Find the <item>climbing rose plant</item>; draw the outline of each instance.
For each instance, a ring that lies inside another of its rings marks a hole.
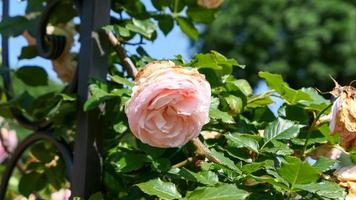
[[[331,95],[321,95],[313,88],[290,88],[281,75],[264,71],[257,74],[271,89],[262,93],[255,93],[245,79],[236,79],[232,74],[235,69],[242,69],[246,66],[213,50],[206,53],[199,53],[188,59],[179,55],[159,61],[144,50],[146,42],[155,41],[159,32],[168,35],[175,25],[193,41],[200,36],[196,24],[208,24],[219,16],[219,6],[224,6],[223,0],[155,0],[142,2],[138,0],[112,0],[112,24],[101,28],[125,48],[129,45],[137,46],[136,50],[127,52],[133,65],[129,66],[119,59],[116,52],[110,48],[109,67],[106,80],[92,79],[89,85],[90,97],[83,107],[86,112],[97,112],[98,120],[105,127],[100,134],[104,137],[102,145],[103,167],[103,191],[93,194],[90,200],[105,199],[224,199],[353,199],[356,195],[355,139],[356,131],[356,93],[354,87],[337,85],[329,90]],[[54,133],[72,146],[75,133],[76,97],[66,91],[66,83],[70,82],[76,65],[77,53],[71,48],[77,38],[76,12],[71,1],[62,1],[59,8],[67,12],[54,12],[48,29],[67,38],[67,45],[60,58],[51,62],[63,84],[50,81],[44,68],[37,66],[22,66],[11,70],[13,91],[1,90],[0,114],[4,119],[1,123],[1,172],[17,144],[30,132],[15,121],[10,110],[17,109],[33,123],[50,122]],[[21,159],[11,179],[7,199],[23,198],[68,199],[71,194],[69,181],[64,178],[64,162],[54,147],[46,143],[37,143]],[[26,15],[14,16],[0,22],[0,31],[2,35],[25,38],[29,45],[22,48],[19,59],[31,59],[38,56],[34,32],[40,12],[44,10],[45,0],[27,1]],[[282,99],[283,104],[275,113],[268,107],[273,105],[274,98]],[[5,98],[10,91],[13,99]],[[150,9],[146,8],[147,3],[152,4]],[[328,100],[332,96],[335,102]]]

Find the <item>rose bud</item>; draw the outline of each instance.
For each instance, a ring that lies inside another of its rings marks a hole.
[[[1,130],[0,135],[1,133],[0,142],[0,163],[4,161],[9,155],[9,153],[13,152],[15,149],[17,145],[17,136],[15,131],[6,129],[7,128],[1,128]]]
[[[337,85],[335,90],[340,91],[337,95],[338,97],[334,103],[333,103],[330,121],[329,125],[331,134],[340,133],[341,139],[341,145],[347,149],[356,146],[356,90],[350,86],[346,86],[342,87]]]
[[[190,69],[177,66],[172,61],[156,61],[148,64],[140,71],[136,77],[131,98],[127,103],[125,109],[131,131],[141,141],[152,146],[165,148],[182,146],[192,139],[198,136],[202,128],[209,120],[208,114],[211,100],[211,89],[209,84],[205,79],[204,75],[200,74],[196,69]]]
[[[198,0],[198,5],[202,6],[203,7],[209,8],[210,9],[219,7],[223,2],[225,0]]]
[[[60,189],[60,190],[55,192],[51,194],[51,200],[69,200],[71,195],[71,190],[67,189]]]

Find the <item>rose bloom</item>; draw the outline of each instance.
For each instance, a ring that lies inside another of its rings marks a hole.
[[[223,2],[225,0],[198,0],[198,5],[202,6],[203,7],[210,8],[210,9],[219,7]]]
[[[71,191],[68,189],[62,189],[58,191],[51,194],[51,200],[69,200],[71,195]]]
[[[17,145],[17,136],[15,131],[6,129],[7,128],[1,128],[1,133],[0,131],[1,136],[0,145],[0,163],[2,162],[9,156],[8,153],[10,153],[14,151]]]
[[[203,125],[209,122],[208,114],[211,100],[211,89],[209,84],[205,79],[204,75],[200,74],[196,69],[190,69],[177,66],[171,61],[157,61],[148,64],[139,72],[135,80],[135,84],[131,98],[127,103],[125,109],[131,131],[139,140],[152,146],[165,148],[170,147],[177,147],[183,145],[192,139],[198,136]]]

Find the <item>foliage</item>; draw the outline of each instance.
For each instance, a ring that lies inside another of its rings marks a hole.
[[[106,80],[92,79],[90,83],[90,97],[82,108],[86,111],[98,110],[106,128],[100,133],[103,137],[103,184],[106,189],[93,195],[90,199],[219,199],[223,200],[234,199],[340,199],[347,193],[338,185],[332,175],[335,164],[342,165],[342,161],[334,161],[327,158],[318,159],[314,165],[306,159],[316,147],[328,143],[335,144],[338,140],[337,136],[331,136],[327,125],[316,123],[321,115],[329,113],[330,101],[325,99],[311,88],[293,89],[280,75],[263,71],[258,73],[253,67],[262,63],[258,56],[251,62],[243,57],[249,54],[245,46],[227,46],[226,49],[236,49],[236,55],[241,56],[244,64],[248,64],[246,68],[233,58],[228,58],[215,51],[196,54],[190,61],[186,61],[179,55],[171,59],[177,64],[198,69],[210,83],[212,88],[212,103],[210,109],[210,121],[202,130],[219,133],[217,137],[207,139],[200,135],[200,138],[220,163],[215,163],[195,154],[194,146],[190,143],[179,148],[162,149],[151,147],[140,142],[131,134],[124,111],[124,106],[131,94],[132,81],[115,52],[111,53],[109,73]],[[193,39],[199,38],[196,23],[210,23],[217,15],[218,9],[209,9],[198,6],[194,0],[151,0],[155,10],[149,12],[140,0],[112,0],[112,23],[102,29],[112,31],[121,42],[134,42],[138,39],[144,41],[155,41],[158,31],[168,34],[176,24],[185,34]],[[26,66],[10,71],[26,87],[16,88],[12,91],[13,99],[6,99],[5,89],[1,87],[0,113],[10,125],[15,123],[9,109],[18,109],[30,122],[38,123],[49,121],[56,136],[72,145],[74,141],[75,128],[76,97],[63,87],[53,89],[44,70],[36,66]],[[24,170],[14,173],[8,198],[12,200],[17,193],[26,196],[33,193],[46,199],[53,192],[69,186],[64,177],[64,164],[53,146],[46,143],[40,143],[31,147],[30,151],[21,160]],[[27,1],[26,16],[15,16],[0,22],[0,32],[5,35],[19,36],[26,30],[31,33],[43,7],[42,1]],[[266,81],[271,90],[261,94],[255,95],[248,80],[234,77],[233,73],[236,69],[254,73]],[[63,1],[60,9],[68,9],[68,12],[56,12],[51,19],[52,25],[57,26],[62,23],[74,23],[73,18],[76,14],[70,1]],[[144,46],[138,43],[137,52],[130,55],[136,66],[140,67],[153,59],[144,50]],[[276,117],[267,106],[272,103],[271,95],[277,96],[284,101]],[[268,4],[275,5],[288,6],[280,1],[266,1],[254,12],[240,13],[244,15],[260,13],[262,8],[269,10]],[[231,6],[240,12],[242,8],[249,7],[254,1],[240,1]],[[274,59],[273,55],[268,55],[270,48],[256,49],[252,46],[253,51],[259,52],[269,59]],[[258,19],[251,17],[255,25],[267,34],[271,31],[269,26],[260,26]],[[263,37],[258,40],[270,45],[275,39],[273,33],[270,37]],[[297,29],[302,23],[300,16],[290,16]],[[298,52],[304,55],[311,53],[319,54],[318,49],[311,48],[306,52],[302,50]],[[231,34],[220,34],[220,38],[214,42],[227,42],[226,38]],[[311,36],[305,39],[313,43],[318,41],[319,36]],[[320,30],[313,23],[314,15],[308,18],[314,30]],[[281,14],[273,9],[274,15],[269,16],[271,20]],[[321,30],[315,34],[329,35],[328,30]],[[281,55],[288,57],[287,51],[277,49]],[[222,20],[235,21],[220,13]],[[320,9],[326,6],[326,1],[319,1]],[[333,6],[341,9],[345,2]],[[44,88],[44,92],[33,92],[39,88]],[[28,55],[21,55],[20,59],[28,58]],[[248,45],[254,45],[253,41],[248,40]],[[293,1],[289,5],[300,4]],[[287,74],[287,80],[293,81]],[[320,77],[312,80],[321,81]],[[337,50],[327,47],[331,51]],[[310,2],[304,5],[314,4]]]
[[[257,84],[258,77],[257,73],[262,70],[282,74],[285,79],[291,86],[298,88],[307,86],[314,87],[324,90],[329,90],[333,85],[329,80],[329,74],[346,86],[356,76],[355,48],[356,42],[354,37],[355,23],[356,1],[352,0],[317,0],[313,1],[305,0],[296,1],[274,0],[265,1],[253,0],[245,0],[237,2],[233,0],[226,0],[221,9],[224,11],[219,13],[219,17],[210,25],[205,27],[202,36],[195,45],[197,50],[206,52],[212,49],[216,50],[227,56],[235,58],[248,67],[244,70],[237,70],[235,74],[239,77],[246,78],[250,83]]]

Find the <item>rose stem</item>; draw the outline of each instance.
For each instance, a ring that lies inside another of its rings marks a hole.
[[[210,161],[216,163],[220,163],[220,162],[216,157],[212,155],[211,151],[202,143],[198,137],[197,137],[193,139],[192,138],[192,142],[196,148],[196,154],[200,156],[204,156],[206,158]]]
[[[109,40],[111,44],[114,48],[119,57],[122,62],[123,66],[125,67],[128,72],[130,76],[134,77],[136,76],[138,71],[137,70],[134,64],[131,59],[130,59],[126,53],[125,49],[122,46],[120,42],[112,32],[110,31],[111,32],[107,32]]]
[[[193,162],[194,158],[192,157],[188,157],[187,159],[180,162],[172,166],[172,168],[179,168],[184,166],[188,164],[189,163]]]
[[[128,57],[124,48],[122,47],[120,42],[112,32],[110,31],[111,32],[107,32],[109,40],[112,46],[113,46],[124,66],[128,72],[130,76],[135,77],[138,73],[137,69],[130,58]],[[212,155],[210,151],[199,139],[200,138],[193,138],[192,141],[196,148],[196,153],[197,155],[206,157],[209,161],[216,163],[220,163],[220,162],[217,158]],[[188,162],[190,160],[189,157],[186,161]],[[176,164],[177,165],[181,163]],[[182,163],[185,164],[187,163]]]

